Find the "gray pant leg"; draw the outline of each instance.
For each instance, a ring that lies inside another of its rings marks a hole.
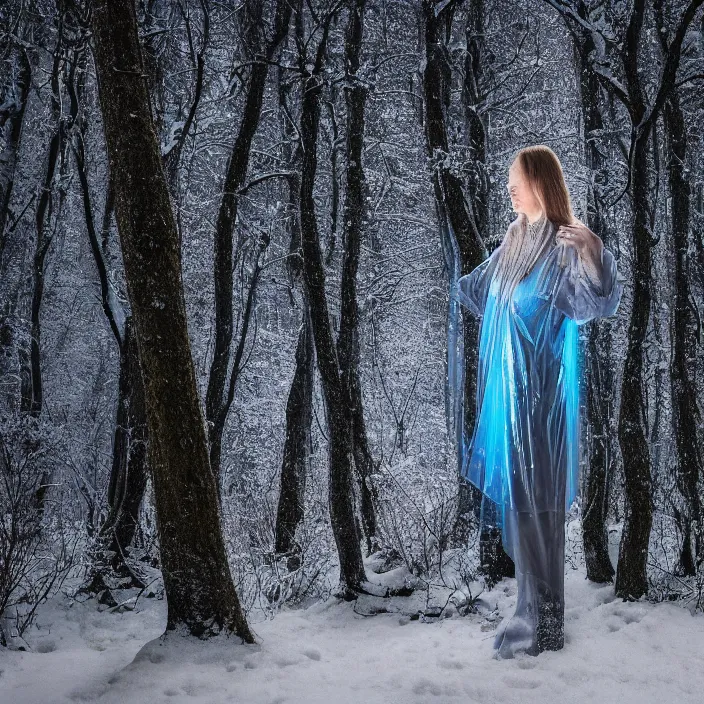
[[[535,655],[545,650],[557,650],[564,646],[564,510],[535,512],[506,511],[504,521],[504,533],[515,563],[518,592],[515,612],[499,629],[494,644],[498,657],[511,658],[519,649]]]

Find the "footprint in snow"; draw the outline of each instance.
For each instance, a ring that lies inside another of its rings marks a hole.
[[[426,678],[420,678],[413,687],[412,690],[415,694],[423,695],[428,694],[439,696],[442,692],[440,685],[433,681]]]
[[[464,668],[465,664],[461,661],[455,660],[443,659],[438,661],[438,666],[441,668],[451,670],[460,670]]]
[[[535,689],[541,686],[541,682],[539,681],[527,679],[521,676],[507,676],[503,678],[504,683],[509,687],[516,689]]]

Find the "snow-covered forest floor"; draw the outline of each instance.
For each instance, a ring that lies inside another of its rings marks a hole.
[[[614,597],[612,585],[599,586],[587,581],[582,565],[566,573],[565,648],[561,651],[500,661],[492,659],[492,641],[499,618],[510,615],[515,604],[516,580],[506,579],[476,598],[476,613],[460,616],[450,602],[441,618],[416,617],[428,604],[428,593],[419,591],[412,597],[386,599],[362,596],[355,605],[332,598],[304,609],[284,610],[271,619],[248,618],[259,643],[245,646],[235,639],[216,639],[204,643],[172,636],[164,644],[159,639],[165,624],[165,600],[140,598],[133,612],[99,611],[94,601],[80,602],[62,597],[43,605],[27,640],[33,652],[1,651],[0,700],[4,704],[60,704],[71,702],[149,704],[185,702],[266,704],[323,703],[407,704],[432,702],[497,703],[525,702],[598,704],[700,703],[704,689],[704,614],[693,615],[679,603],[624,602]],[[401,567],[383,575],[367,574],[387,584],[402,582],[407,572]],[[430,593],[430,603],[444,604],[452,592],[437,590]],[[389,613],[369,614],[384,604]]]

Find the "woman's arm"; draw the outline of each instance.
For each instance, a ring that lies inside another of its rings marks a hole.
[[[607,317],[616,313],[623,291],[623,282],[618,279],[618,272],[615,258],[597,235],[580,223],[574,226],[566,226],[559,228],[556,239],[562,250],[559,258],[564,267],[562,271],[554,300],[556,307],[580,325],[596,317]]]
[[[473,314],[478,317],[483,316],[489,287],[498,261],[500,246],[470,273],[459,278],[451,289],[451,298],[458,301]]]

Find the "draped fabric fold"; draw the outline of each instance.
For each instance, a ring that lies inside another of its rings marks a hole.
[[[551,595],[553,630],[560,631],[564,572],[564,516],[577,495],[579,474],[579,384],[581,374],[577,327],[597,317],[612,316],[618,308],[623,289],[612,252],[602,246],[600,272],[586,266],[574,245],[555,241],[556,227],[548,219],[536,237],[534,249],[517,249],[536,260],[526,273],[521,273],[518,262],[514,267],[518,281],[509,295],[503,295],[502,283],[496,274],[504,243],[470,273],[458,279],[450,295],[472,314],[481,317],[475,425],[471,438],[464,438],[460,450],[460,472],[498,506],[492,513],[496,527],[501,527],[504,548],[515,563],[519,582],[519,603],[509,630],[496,637],[508,651],[519,646],[534,647],[540,606],[539,589]],[[523,228],[523,237],[527,228],[516,219],[510,227]]]

